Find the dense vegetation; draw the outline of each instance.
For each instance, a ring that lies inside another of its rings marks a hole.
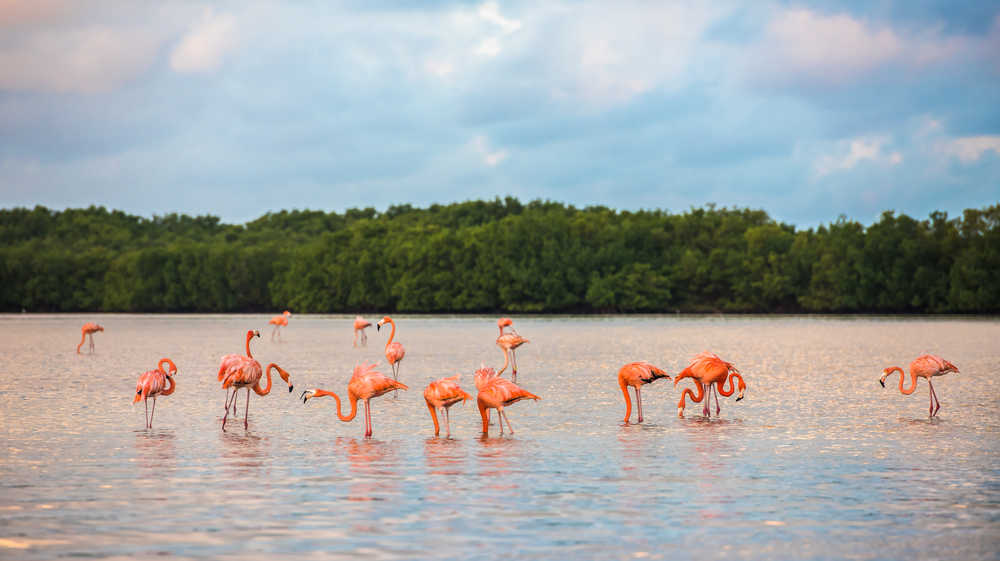
[[[870,227],[843,218],[819,229],[800,230],[773,220],[761,210],[700,208],[681,214],[658,211],[626,212],[600,207],[578,208],[548,201],[522,202],[509,198],[416,208],[404,204],[379,212],[369,208],[336,213],[301,211],[270,213],[244,225],[222,224],[217,217],[169,214],[148,219],[98,207],[57,212],[43,207],[0,210],[0,310],[9,311],[237,312],[288,309],[298,312],[404,311],[409,312],[660,312],[667,311],[1000,313],[1000,204],[980,210],[970,209],[954,220],[939,212],[922,221],[888,211]]]

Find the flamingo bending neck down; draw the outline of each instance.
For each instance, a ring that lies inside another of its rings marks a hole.
[[[515,434],[503,408],[524,399],[533,399],[537,401],[540,397],[529,392],[520,387],[513,382],[504,378],[496,377],[484,383],[477,394],[477,403],[482,419],[482,436],[488,436],[489,418],[488,409],[497,409],[500,428],[500,433],[503,434],[503,423],[505,419],[511,435]]]
[[[332,397],[336,400],[336,414],[341,421],[348,422],[356,417],[358,400],[363,400],[365,408],[365,437],[371,437],[373,430],[370,409],[370,399],[398,389],[407,390],[407,386],[397,381],[388,378],[375,370],[375,364],[368,364],[362,363],[355,367],[347,388],[347,395],[351,405],[351,412],[345,416],[341,410],[341,398],[333,392],[321,389],[314,389],[306,390],[301,396],[304,404],[311,398],[327,396]]]
[[[392,370],[394,380],[398,381],[398,373],[400,364],[405,355],[405,350],[402,344],[398,342],[393,342],[396,330],[396,325],[390,316],[385,316],[377,324],[377,331],[380,330],[381,326],[387,323],[391,325],[391,331],[385,347],[385,356]]]
[[[512,326],[513,322],[510,318],[500,318],[497,322],[500,333],[495,342],[505,354],[505,363],[499,372],[501,375],[508,365],[508,359],[507,354],[510,353],[510,357],[509,362],[512,366],[512,381],[516,381],[517,371],[516,354],[516,350],[519,346],[531,342],[520,336]],[[504,328],[509,326],[512,328],[508,334],[504,332]]]
[[[642,385],[649,384],[661,378],[672,379],[663,370],[649,363],[640,361],[626,364],[618,371],[618,382],[624,396],[626,408],[624,423],[629,424],[632,406],[628,389],[629,385],[635,389],[639,423],[643,422],[642,403],[640,389]]]
[[[450,437],[450,421],[449,410],[451,406],[459,402],[464,402],[472,397],[460,388],[458,380],[461,375],[457,375],[437,380],[430,383],[424,391],[424,397],[434,425],[434,435],[438,437],[440,428],[437,414],[438,410],[443,411],[446,422],[446,437]]]
[[[929,395],[930,401],[929,414],[932,419],[940,408],[940,403],[937,397],[931,381],[933,376],[941,376],[951,372],[959,373],[959,368],[952,363],[938,356],[927,354],[916,358],[910,365],[911,383],[909,389],[904,389],[904,371],[898,365],[885,368],[879,382],[884,388],[886,378],[893,373],[898,371],[900,375],[899,382],[899,389],[902,394],[909,395],[915,391],[918,376],[926,379],[929,386]]]
[[[175,389],[175,382],[172,376],[176,375],[178,369],[170,358],[162,358],[159,362],[156,369],[148,371],[140,375],[136,388],[136,393],[133,403],[143,400],[146,414],[146,428],[151,430],[157,397],[171,395]],[[152,413],[150,412],[147,399],[153,397],[153,404]],[[164,370],[164,364],[169,365],[169,370]]]
[[[280,328],[288,325],[288,318],[291,314],[287,309],[281,314],[283,315],[278,315],[271,318],[268,323],[275,326],[272,331],[272,342],[275,338],[275,334],[277,333],[279,341],[281,339]]]
[[[360,334],[360,341],[362,346],[367,347],[367,336],[365,329],[372,324],[359,315],[354,318],[354,338],[352,346],[357,348],[359,337]]]
[[[708,396],[703,409],[703,415],[710,418],[710,403],[717,386],[719,393],[727,397],[732,395],[737,389],[733,386],[738,383],[739,394],[735,401],[742,400],[747,386],[738,370],[730,363],[724,361],[713,353],[707,351],[698,354],[686,368],[674,378],[674,386],[684,378],[693,378],[698,393],[692,392],[690,388],[684,389],[678,404],[678,416],[683,417],[687,397],[691,397],[694,402],[701,402],[707,392]],[[722,411],[716,394],[716,415]],[[728,390],[724,387],[727,380],[729,384]]]
[[[80,349],[89,336],[89,350],[93,353],[95,347],[93,337],[93,333],[100,331],[103,332],[104,328],[96,323],[88,322],[82,326],[81,331],[82,335],[81,340],[76,349],[77,354],[80,354]]]

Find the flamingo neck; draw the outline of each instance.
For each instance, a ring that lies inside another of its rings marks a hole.
[[[343,415],[341,409],[341,401],[338,395],[333,392],[322,390],[316,390],[315,396],[329,396],[334,398],[336,402],[336,414],[341,421],[348,422],[354,419],[357,413],[357,398],[349,392],[348,397],[351,403],[351,409],[348,415]]]
[[[726,380],[724,380],[718,384],[718,392],[725,397],[731,396],[738,387],[741,395],[746,388],[746,385],[741,375],[737,372],[731,372]],[[729,384],[728,390],[724,388],[727,380]],[[738,385],[734,380],[734,379],[738,380]]]
[[[426,401],[427,406],[429,410],[433,422],[434,428],[434,433],[436,437],[439,433],[439,423],[436,411],[436,408],[432,405],[430,401]]]
[[[80,349],[84,343],[86,339],[87,334],[85,330],[81,330],[82,335],[81,340],[77,347],[76,351],[78,355],[80,353]]]
[[[387,351],[389,346],[392,342],[396,331],[396,327],[394,321],[390,319],[389,323],[391,326],[391,330],[389,338],[385,346],[385,347]]]
[[[478,401],[478,407],[481,415],[482,421],[482,435],[488,435],[488,431],[489,419],[486,405],[480,400],[476,400]]]
[[[166,379],[169,386],[159,394],[165,396],[170,395],[174,392],[175,388],[175,382],[172,376],[167,376]]]
[[[177,370],[176,366],[171,359],[167,358],[162,358],[158,364],[158,369],[166,375],[172,375],[176,374]],[[164,364],[170,365],[169,371],[164,369]]]
[[[632,408],[632,404],[628,390],[628,386],[622,376],[619,376],[619,384],[621,388],[623,393],[626,406],[626,410],[625,415],[624,422],[627,423],[629,422]]]
[[[915,391],[917,383],[917,377],[915,372],[911,371],[911,384],[908,389],[904,389],[904,381],[905,373],[901,367],[891,367],[890,373],[898,371],[900,375],[899,382],[899,389],[902,394],[909,395]]]
[[[502,368],[497,372],[497,376],[501,375],[507,367],[509,364],[509,353],[507,349],[501,347],[502,352],[503,350],[505,361]]]
[[[246,340],[245,348],[246,352],[246,356],[250,358],[253,358],[251,353],[250,350],[250,342],[253,337],[253,334],[248,334]]]

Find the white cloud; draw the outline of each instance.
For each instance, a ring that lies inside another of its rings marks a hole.
[[[213,10],[206,9],[201,19],[182,39],[180,43],[173,51],[170,58],[171,68],[178,72],[192,72],[201,73],[213,71],[219,68],[226,54],[236,46],[237,34],[236,18],[230,14],[215,14]]]
[[[488,138],[483,135],[477,135],[472,141],[472,145],[475,151],[487,166],[494,167],[507,158],[508,154],[507,150],[496,150],[490,147]]]
[[[896,166],[903,162],[903,155],[898,151],[888,152],[882,149],[888,142],[887,137],[861,137],[838,143],[835,153],[820,157],[815,164],[815,170],[818,176],[824,176],[836,172],[849,170],[854,168],[859,164],[866,161],[883,165]]]
[[[490,1],[482,4],[478,10],[478,14],[481,19],[499,26],[504,34],[510,34],[520,29],[522,25],[520,21],[506,18],[499,14],[499,7],[497,3]]]
[[[992,151],[1000,155],[1000,135],[983,135],[977,136],[961,137],[942,142],[937,147],[938,151],[946,155],[958,158],[962,163],[969,163],[977,161],[987,152]]]

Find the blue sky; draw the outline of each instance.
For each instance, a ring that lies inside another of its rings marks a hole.
[[[868,224],[887,208],[922,218],[935,209],[956,213],[1000,202],[1000,3],[977,1],[627,2],[116,2],[61,0],[0,0],[0,207],[45,205],[57,209],[98,204],[146,216],[171,212],[220,215],[226,222],[244,222],[269,211],[298,208],[329,210],[408,203],[418,206],[508,195],[624,209],[659,208],[679,212],[708,203],[764,209],[777,219],[806,227],[836,220],[840,213]]]

